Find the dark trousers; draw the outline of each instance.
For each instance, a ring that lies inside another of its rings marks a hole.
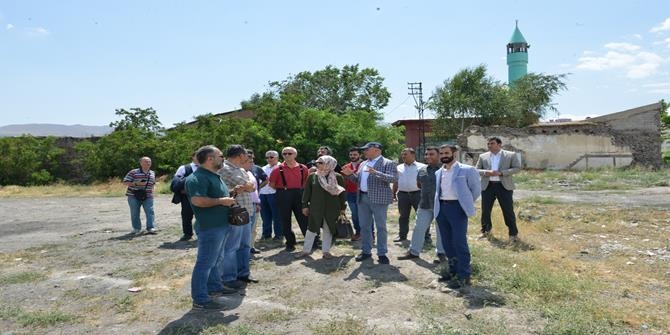
[[[498,182],[490,182],[486,189],[482,191],[482,205],[481,203],[482,210],[481,219],[482,233],[490,232],[492,228],[491,213],[495,200],[497,199],[501,207],[505,223],[508,228],[509,236],[517,236],[518,232],[516,224],[516,218],[513,206],[513,190],[508,190],[503,187],[502,183]]]
[[[296,237],[292,230],[291,219],[291,212],[294,215],[301,231],[304,237],[308,226],[307,217],[302,214],[302,189],[292,189],[284,190],[278,189],[276,193],[276,199],[282,226],[282,231],[286,240],[286,246],[296,246]]]
[[[471,268],[470,263],[471,257],[467,240],[467,233],[468,217],[457,200],[445,202],[441,201],[434,206],[440,206],[440,210],[436,219],[437,224],[448,261],[449,267],[449,272],[457,274],[459,279],[469,279],[471,275]]]
[[[181,202],[180,201],[181,207],[181,212],[182,226],[183,234],[187,236],[193,236],[193,229],[192,222],[194,215],[192,208],[187,196],[184,194],[180,194]]]
[[[412,192],[408,192],[398,191],[397,195],[398,201],[399,221],[399,237],[406,239],[408,235],[409,231],[409,218],[411,213],[412,207],[416,213],[420,199],[420,191]],[[430,236],[428,232],[426,236]]]

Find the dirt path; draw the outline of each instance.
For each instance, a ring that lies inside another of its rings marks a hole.
[[[318,251],[306,260],[296,260],[278,244],[258,244],[263,253],[253,263],[252,272],[263,281],[250,287],[241,295],[224,298],[229,307],[227,311],[216,313],[192,311],[190,307],[190,275],[196,251],[194,243],[176,243],[181,231],[179,220],[179,206],[171,205],[169,196],[159,196],[155,203],[159,235],[129,238],[130,225],[127,205],[123,197],[73,198],[0,199],[2,218],[0,225],[0,255],[7,266],[0,270],[4,279],[26,273],[34,274],[42,279],[0,287],[0,305],[17,307],[22,311],[55,311],[75,316],[76,321],[64,322],[49,326],[27,326],[3,317],[0,326],[3,334],[35,333],[60,334],[196,334],[210,325],[225,324],[241,333],[259,333],[279,334],[332,333],[329,328],[351,327],[381,334],[425,332],[426,328],[448,326],[455,330],[478,321],[484,334],[504,323],[507,334],[533,334],[542,329],[541,316],[525,314],[505,306],[503,296],[482,286],[466,297],[444,290],[435,280],[432,251],[424,253],[419,261],[397,261],[396,257],[404,253],[407,245],[389,243],[390,266],[354,262],[353,257],[361,246],[357,243],[340,242],[334,247],[335,259],[322,260]],[[516,191],[514,196],[520,199],[532,196],[549,197],[564,202],[616,203],[625,205],[670,207],[669,187],[625,192],[580,192]],[[389,240],[397,234],[397,225],[389,224]],[[128,288],[141,286],[140,293],[129,293]],[[389,222],[396,222],[398,216],[390,215]],[[389,212],[394,214],[398,211],[393,206]]]

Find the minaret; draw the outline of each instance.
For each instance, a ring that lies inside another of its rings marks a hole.
[[[508,85],[513,85],[513,82],[527,74],[528,54],[528,49],[530,46],[525,39],[518,27],[518,21],[517,19],[515,29],[511,38],[507,46],[508,83]]]

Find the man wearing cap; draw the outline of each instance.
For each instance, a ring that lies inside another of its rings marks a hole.
[[[348,167],[342,169],[342,174],[358,184],[358,196],[357,200],[362,242],[362,253],[355,258],[358,262],[371,258],[372,240],[372,226],[374,221],[377,232],[377,248],[378,260],[380,264],[390,264],[387,255],[387,231],[386,222],[388,206],[393,202],[393,195],[391,183],[398,183],[398,171],[394,162],[382,156],[382,145],[377,142],[369,142],[361,148],[366,158],[361,164],[357,172]]]

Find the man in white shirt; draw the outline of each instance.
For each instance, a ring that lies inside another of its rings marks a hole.
[[[399,219],[398,218],[399,228],[399,235],[392,241],[397,242],[407,241],[409,229],[409,221],[412,208],[416,211],[421,198],[420,193],[420,189],[417,184],[417,177],[419,169],[426,165],[416,161],[416,154],[414,148],[405,148],[401,153],[401,158],[403,162],[397,166],[398,176],[398,182],[393,184],[393,190],[394,196],[398,203]]]

